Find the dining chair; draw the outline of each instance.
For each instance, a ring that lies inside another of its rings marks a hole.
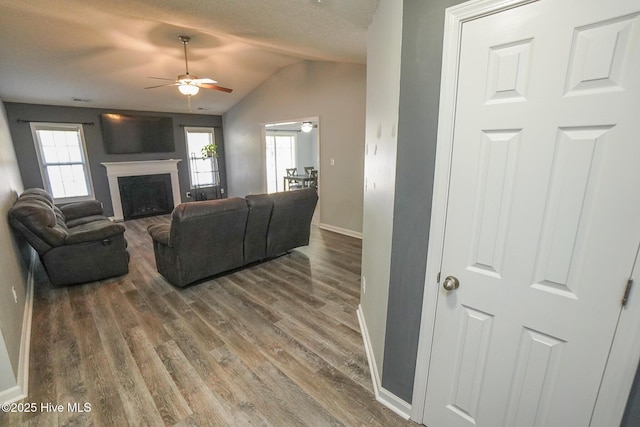
[[[318,170],[312,169],[314,170],[311,170],[309,175],[311,179],[311,180],[309,183],[309,187],[317,189],[318,187]]]
[[[303,187],[301,182],[297,180],[291,179],[290,180],[289,178],[287,187],[289,190],[294,189],[299,189]],[[286,171],[287,176],[296,176],[297,174],[297,168],[287,168]]]

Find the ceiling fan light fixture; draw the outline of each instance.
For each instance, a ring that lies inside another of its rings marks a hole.
[[[301,126],[301,128],[302,132],[309,133],[313,129],[313,125],[312,122],[303,122]]]
[[[195,95],[199,92],[199,87],[195,85],[187,83],[183,83],[183,84],[178,85],[178,90],[184,95],[190,96]]]
[[[178,39],[183,43],[185,66],[185,73],[178,76],[176,80],[172,83],[168,83],[160,85],[145,87],[145,89],[152,89],[162,87],[177,86],[181,94],[190,97],[199,93],[200,88],[211,89],[228,93],[232,92],[232,89],[216,85],[217,81],[210,78],[203,78],[201,79],[196,76],[189,73],[189,68],[187,52],[187,44],[190,40],[190,36],[182,35]],[[159,77],[151,77],[151,78],[170,81],[173,79],[167,79]]]

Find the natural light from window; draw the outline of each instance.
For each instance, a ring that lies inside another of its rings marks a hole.
[[[296,167],[296,154],[295,150],[296,142],[296,134],[268,134],[266,136],[266,158],[267,180],[267,192],[271,193],[285,190],[283,177],[287,174],[286,169]]]
[[[214,128],[185,128],[188,158],[189,158],[190,181],[193,188],[219,185],[217,177],[215,173],[217,160],[213,158],[202,158],[202,149],[206,146],[215,142]]]
[[[38,154],[41,172],[45,185],[56,201],[72,201],[93,198],[89,171],[86,159],[82,125],[78,124],[54,124],[32,123],[32,131]]]

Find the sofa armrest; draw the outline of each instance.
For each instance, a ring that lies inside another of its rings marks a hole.
[[[150,235],[155,242],[168,246],[169,246],[170,224],[155,224],[150,226],[146,229]]]
[[[125,230],[124,225],[113,223],[106,220],[104,221],[96,221],[76,227],[70,230],[65,240],[65,244],[73,244],[93,242],[107,239],[111,237],[123,234]]]
[[[97,200],[92,200],[86,201],[72,203],[65,205],[60,206],[59,208],[63,213],[67,221],[73,220],[78,218],[95,215],[102,215],[103,211],[103,207],[101,202]]]

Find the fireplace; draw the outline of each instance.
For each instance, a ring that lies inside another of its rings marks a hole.
[[[102,163],[107,170],[107,174],[115,221],[121,221],[125,219],[123,208],[125,201],[121,198],[120,179],[124,177],[132,177],[141,178],[146,176],[169,175],[170,186],[165,188],[168,194],[167,199],[167,203],[169,207],[169,213],[177,204],[181,203],[177,164],[181,159],[168,159],[166,160],[130,161],[124,162],[106,162]],[[148,198],[156,194],[159,190],[159,184],[153,183],[150,188],[155,186],[155,190],[148,189],[146,185],[136,185],[141,188],[143,193],[133,197],[142,198]],[[155,215],[151,211],[155,210],[155,208],[147,206],[140,215],[144,216]],[[127,220],[132,218],[130,216],[126,216]]]
[[[127,176],[118,178],[118,183],[121,201],[124,220],[171,213],[174,205],[173,201],[171,185],[171,178],[170,174],[156,174],[158,175]]]

